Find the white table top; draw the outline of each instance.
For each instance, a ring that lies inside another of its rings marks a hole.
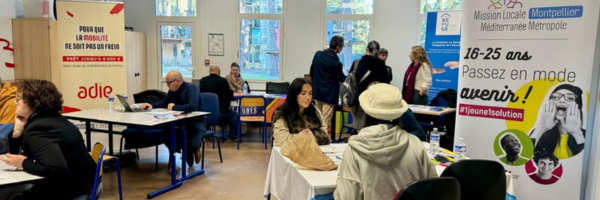
[[[184,115],[177,115],[181,113],[180,111],[168,111],[165,109],[154,109],[149,112],[124,112],[117,109],[113,110],[109,110],[108,108],[101,108],[97,109],[92,109],[69,113],[62,115],[68,119],[77,120],[89,120],[97,122],[111,122],[115,123],[132,125],[153,126],[183,119],[206,115],[210,115],[210,112],[194,112],[188,113]],[[154,114],[171,114],[176,116],[168,119],[156,119]]]
[[[44,178],[42,177],[30,174],[26,172],[21,169],[16,171],[16,167],[11,166],[5,163],[0,161],[0,186],[10,184],[27,182],[42,179]],[[1,154],[0,157],[5,157],[5,154]]]
[[[453,113],[457,110],[454,108],[443,108],[443,110],[438,111],[434,110],[430,110],[433,108],[438,108],[440,107],[425,106],[421,105],[409,104],[409,107],[414,114],[423,114],[427,115],[440,116],[445,115],[451,113]]]

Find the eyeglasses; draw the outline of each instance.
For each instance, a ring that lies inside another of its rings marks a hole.
[[[22,99],[22,97],[20,96],[16,96],[15,101],[15,103],[19,103]]]
[[[550,98],[557,101],[561,99],[561,97],[564,97],[565,100],[570,102],[575,100],[576,99],[576,95],[574,94],[566,93],[568,94],[553,93]]]
[[[177,81],[177,79],[175,79],[171,81],[166,81],[167,85],[169,85],[175,81]]]

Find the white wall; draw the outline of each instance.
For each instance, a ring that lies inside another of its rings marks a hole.
[[[148,56],[149,88],[161,88],[165,85],[160,83],[158,60],[159,53],[156,22],[168,22],[183,21],[194,23],[195,29],[194,39],[196,43],[194,51],[196,70],[195,77],[202,77],[208,74],[207,67],[203,64],[204,59],[210,59],[221,66],[223,76],[229,72],[229,66],[231,62],[239,62],[238,54],[239,42],[239,27],[238,0],[199,0],[197,18],[170,18],[154,16],[154,1],[124,0],[125,6],[126,26],[131,26],[137,31],[146,32],[148,40]],[[283,6],[282,61],[282,71],[283,81],[291,81],[308,73],[313,56],[316,51],[324,49],[325,39],[325,0],[284,0]],[[403,74],[410,62],[408,56],[411,46],[417,44],[417,34],[420,0],[375,0],[372,21],[373,26],[371,30],[372,38],[380,42],[381,46],[389,50],[388,66],[392,66],[394,78],[393,85],[400,86],[402,82]],[[208,56],[207,45],[206,45],[208,33],[223,33],[225,37],[225,56]],[[256,81],[251,83],[251,89],[264,89],[264,82]]]

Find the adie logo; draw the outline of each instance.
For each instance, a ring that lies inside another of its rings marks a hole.
[[[95,83],[95,84],[89,87],[80,86],[79,89],[78,97],[81,99],[92,98],[90,99],[101,98],[108,98],[110,93],[112,93],[113,89],[111,86],[104,86],[103,87],[101,83]]]
[[[512,9],[516,7],[518,8],[522,8],[523,6],[523,4],[518,0],[490,0],[491,4],[492,5],[488,6],[488,10],[497,9],[508,8]]]

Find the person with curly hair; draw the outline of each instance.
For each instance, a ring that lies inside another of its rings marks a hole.
[[[28,173],[43,177],[44,179],[32,185],[23,186],[23,193],[21,199],[72,199],[84,195],[88,195],[93,186],[96,164],[86,148],[80,131],[70,122],[60,114],[63,102],[62,95],[53,83],[45,80],[22,80],[16,96],[16,114],[15,123],[10,142],[21,146],[21,155],[6,154],[6,157],[0,157],[2,161],[14,167],[21,168]]]

